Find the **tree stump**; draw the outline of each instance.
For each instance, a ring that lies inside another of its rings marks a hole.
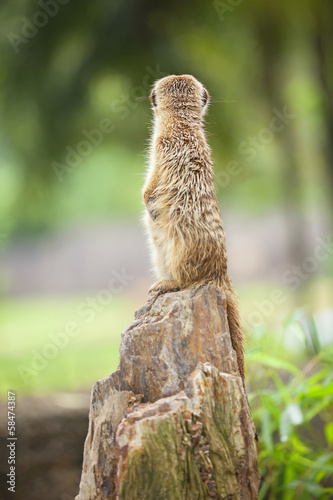
[[[258,469],[254,426],[238,369],[236,355],[232,347],[228,327],[225,295],[209,285],[151,297],[145,305],[135,313],[135,320],[122,334],[119,367],[114,373],[94,384],[92,391],[88,433],[85,444],[83,468],[79,493],[75,500],[109,499],[133,500],[257,499],[260,480]]]

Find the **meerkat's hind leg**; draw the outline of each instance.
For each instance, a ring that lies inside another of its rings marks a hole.
[[[164,279],[159,281],[158,281],[151,286],[148,293],[155,292],[163,293],[180,290],[180,287],[177,281],[173,280],[170,280]]]

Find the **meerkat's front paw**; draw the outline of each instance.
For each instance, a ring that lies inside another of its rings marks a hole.
[[[151,286],[148,293],[157,292],[161,294],[163,293],[180,290],[180,287],[178,283],[174,280],[160,280]]]

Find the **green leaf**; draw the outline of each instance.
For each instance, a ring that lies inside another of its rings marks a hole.
[[[261,482],[258,498],[258,500],[263,500],[265,499],[270,487],[270,483],[267,481],[263,480],[262,484]]]
[[[307,317],[306,322],[309,332],[312,341],[313,347],[315,352],[318,353],[322,350],[322,348],[317,330],[315,322],[313,317],[312,316],[308,318]]]
[[[277,404],[275,400],[276,393],[269,395],[262,394],[260,398],[262,402],[262,407],[268,410],[276,423],[276,429],[278,426],[278,424],[280,416],[280,412]]]
[[[332,366],[333,364],[333,344],[332,346],[326,347],[325,350],[321,351],[320,354],[320,358],[321,360],[326,362],[330,365]]]
[[[284,370],[288,371],[298,376],[302,372],[294,365],[286,361],[264,354],[256,352],[258,353],[253,353],[248,356],[251,360],[272,368]]]
[[[329,446],[331,446],[333,443],[333,422],[329,422],[325,427],[325,435]]]
[[[285,472],[286,468],[285,464],[282,464],[279,469],[277,480],[278,485],[283,486],[284,484]],[[276,500],[283,500],[283,489],[281,488],[282,489],[278,489],[276,496]]]
[[[323,387],[322,385],[317,385],[313,387],[310,388],[308,393],[309,397],[318,398],[318,397],[331,396],[333,399],[333,382],[332,382]]]
[[[305,315],[305,309],[303,308],[298,308],[294,310],[287,316],[287,317],[283,323],[283,327],[286,328],[290,325],[295,322],[299,322]]]
[[[315,483],[305,480],[299,481],[301,480],[295,480],[290,483],[287,487],[289,489],[295,490],[298,486],[302,486],[303,489],[313,495],[315,495],[315,498],[319,498],[319,495],[324,492],[324,490],[328,491],[328,488],[323,488],[319,485]]]
[[[318,414],[324,409],[331,406],[332,402],[327,398],[321,400],[317,403],[312,406],[309,411],[304,412],[304,422],[308,422]]]
[[[261,418],[261,422],[262,426],[261,431],[261,437],[266,447],[268,452],[271,453],[273,449],[273,438],[272,436],[273,432],[273,428],[272,424],[271,415],[268,410],[264,410],[262,413]]]
[[[324,368],[310,377],[306,379],[307,382],[309,387],[313,386],[321,380],[325,378],[327,375],[331,375],[331,374],[328,367],[327,367],[325,368]]]
[[[332,475],[333,471],[333,465],[328,465],[324,463],[319,462],[318,458],[312,460],[294,453],[290,454],[290,459],[294,461],[294,462],[304,466],[310,470],[315,470],[324,471]]]
[[[272,378],[278,390],[279,395],[280,395],[282,400],[286,405],[290,403],[291,403],[291,399],[290,388],[282,381],[277,372],[273,372],[272,374]]]
[[[317,456],[316,461],[316,468],[312,470],[311,468],[311,471],[309,475],[309,479],[315,479],[317,483],[318,482],[324,477],[328,474],[331,475],[333,471],[333,454],[331,453],[324,453],[319,456]]]
[[[290,443],[291,445],[295,452],[296,452],[302,455],[309,453],[310,449],[301,441],[295,433],[291,436]]]
[[[282,413],[280,419],[280,442],[284,442],[288,440],[293,429],[294,425],[300,425],[303,421],[303,416],[302,411],[299,405],[294,403],[288,405]]]

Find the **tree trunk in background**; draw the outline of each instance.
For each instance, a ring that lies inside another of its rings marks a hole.
[[[106,378],[95,383],[92,392],[89,429],[85,444],[83,468],[79,494],[75,500],[108,499],[180,500],[195,499],[257,499],[260,480],[257,464],[256,433],[238,369],[236,355],[232,347],[227,322],[225,296],[212,287],[203,286],[152,297],[136,313],[136,320],[123,332],[120,350],[120,363],[117,371]]]
[[[280,144],[280,148],[284,155],[284,165],[282,165],[282,175],[284,187],[282,197],[283,195],[285,222],[289,237],[289,264],[299,263],[307,256],[311,250],[306,234],[306,215],[300,193],[303,182],[302,175],[302,169],[297,158],[298,148],[294,130],[290,129],[287,134],[285,131],[275,134],[274,139]],[[280,72],[284,65],[284,50],[286,25],[273,16],[268,20],[267,16],[259,15],[256,28],[257,36],[262,55],[263,85],[262,89],[272,112],[277,108],[281,113],[286,106],[289,113],[294,112],[283,94],[285,83],[281,77]],[[289,127],[294,126],[289,123]]]
[[[333,7],[331,2],[326,2],[323,11],[319,13],[314,36],[314,46],[318,68],[318,72],[324,95],[325,112],[323,114],[326,121],[325,126],[327,130],[327,138],[325,146],[326,165],[326,173],[330,186],[331,194],[333,190],[333,96],[331,84],[333,80],[333,64],[331,55],[333,48],[333,36],[331,24],[331,20],[333,15]],[[333,201],[330,195],[331,206],[333,206]]]

